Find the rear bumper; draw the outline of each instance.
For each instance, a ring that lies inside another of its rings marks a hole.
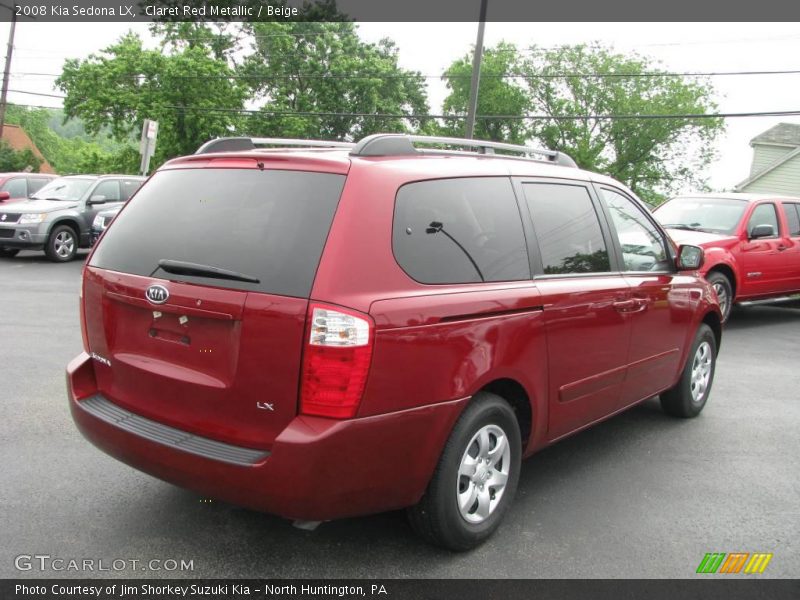
[[[325,520],[380,512],[411,506],[419,500],[428,484],[445,442],[467,398],[399,412],[348,420],[337,420],[306,416],[297,416],[263,452],[262,457],[247,465],[219,460],[183,449],[136,432],[136,428],[119,426],[81,403],[98,396],[94,378],[94,363],[87,354],[81,353],[67,367],[68,396],[73,419],[84,436],[100,449],[121,461],[156,477],[207,496],[292,519]]]

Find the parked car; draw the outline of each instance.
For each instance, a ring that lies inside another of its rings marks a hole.
[[[295,141],[312,148],[259,150],[254,146],[287,144],[285,140],[238,138],[209,141],[197,154],[165,163],[120,212],[95,247],[84,270],[81,311],[84,351],[68,365],[70,408],[79,430],[99,448],[135,468],[206,495],[292,519],[305,528],[325,520],[409,507],[411,525],[428,541],[459,551],[476,546],[496,529],[515,495],[522,457],[658,394],[667,413],[681,417],[696,417],[708,401],[721,337],[721,313],[711,285],[696,274],[704,254],[698,246],[673,247],[664,231],[626,186],[610,178],[581,170],[563,153],[468,140],[377,133],[354,144]],[[640,233],[641,243],[622,249],[620,231]],[[478,153],[442,150],[444,145],[477,147]],[[523,156],[491,155],[497,149]]]
[[[704,248],[705,260],[701,272],[712,284],[719,298],[724,322],[728,319],[734,302],[781,297],[800,292],[800,198],[736,193],[723,194],[701,194],[674,198],[659,207],[653,212],[676,242],[696,245]]]
[[[111,222],[123,207],[121,205],[111,209],[98,212],[92,223],[91,234],[91,245],[94,245]]]
[[[13,203],[0,209],[0,257],[13,257],[22,249],[43,250],[49,259],[56,262],[65,262],[73,259],[79,247],[89,247],[92,222],[100,209],[122,204],[137,190],[145,178],[138,176],[114,175],[77,175],[57,178],[44,186],[28,199]]]
[[[34,194],[42,187],[57,177],[57,175],[44,173],[30,173],[21,172],[17,173],[0,173],[0,204],[25,199]]]

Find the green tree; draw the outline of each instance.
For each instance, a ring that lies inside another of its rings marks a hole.
[[[522,66],[530,100],[529,113],[553,116],[579,115],[588,117],[580,119],[547,119],[532,121],[531,134],[549,148],[565,151],[583,168],[605,173],[625,183],[646,201],[656,204],[680,185],[704,186],[703,173],[713,157],[713,141],[725,126],[721,118],[637,119],[602,119],[589,117],[604,115],[682,115],[714,113],[717,107],[713,100],[714,89],[708,81],[692,80],[666,73],[641,56],[619,54],[608,48],[580,45],[548,49],[532,47]]]
[[[482,57],[480,86],[478,97],[477,115],[524,115],[528,109],[529,101],[525,88],[512,78],[506,77],[507,74],[515,74],[521,71],[522,61],[517,49],[513,44],[501,43],[496,47],[485,50]],[[443,104],[443,113],[447,115],[457,115],[464,117],[467,113],[471,82],[473,55],[469,53],[449,66],[443,77],[450,91]],[[529,136],[529,128],[525,120],[480,119],[476,121],[474,138],[515,143],[524,143]],[[442,134],[460,137],[464,136],[465,120],[462,118],[447,120],[442,128]]]
[[[571,154],[581,168],[605,173],[627,184],[646,201],[656,204],[679,186],[704,187],[703,173],[713,157],[713,142],[724,126],[720,118],[632,119],[609,119],[591,118],[606,115],[664,115],[709,114],[716,110],[713,87],[708,81],[667,74],[647,59],[637,55],[622,55],[608,48],[582,45],[545,49],[533,47],[523,54],[510,44],[503,43],[484,51],[477,111],[479,115],[508,115],[515,118],[477,120],[475,137],[519,143],[534,139],[539,145]],[[444,77],[450,91],[444,103],[444,113],[466,115],[472,56],[468,55],[450,65]],[[451,135],[463,134],[463,120],[445,122],[444,130]],[[544,116],[540,120],[525,117]]]
[[[235,53],[240,49],[244,32],[240,23],[209,23],[194,21],[179,21],[175,22],[154,23],[150,26],[150,30],[153,35],[162,38],[161,42],[162,50],[168,50],[172,52],[181,51],[186,48],[206,48],[217,60],[222,60],[233,66],[235,62]]]
[[[385,39],[376,44],[360,41],[353,23],[290,23],[253,23],[244,25],[253,36],[252,52],[243,60],[239,73],[244,77],[257,101],[263,101],[261,113],[252,116],[247,126],[248,133],[291,137],[333,139],[355,139],[380,131],[402,132],[417,129],[424,123],[413,115],[428,113],[428,107],[424,81],[419,74],[398,67],[398,50],[390,40]],[[377,113],[409,116],[392,119],[371,117]],[[281,113],[328,113],[324,116],[276,114]],[[364,116],[342,116],[335,113],[358,113]]]
[[[8,122],[21,126],[30,137],[42,154],[58,173],[135,173],[139,166],[138,151],[129,139],[119,142],[111,139],[106,132],[93,136],[87,135],[80,119],[70,119],[67,124],[62,124],[64,117],[63,112],[57,109],[32,108],[23,106],[9,105],[7,113]]]
[[[21,172],[26,170],[38,172],[42,162],[39,158],[37,158],[31,150],[27,148],[19,151],[15,150],[4,140],[0,140],[0,171],[11,172]]]
[[[131,32],[98,55],[92,55],[85,60],[68,59],[56,85],[66,93],[64,108],[67,118],[81,117],[89,134],[96,134],[107,127],[117,140],[130,140],[131,136],[137,137],[145,117],[159,121],[159,134],[154,167],[165,159],[194,152],[198,146],[213,137],[227,135],[238,126],[246,94],[246,88],[230,76],[234,74],[226,61],[216,57],[204,46],[188,46],[170,54],[144,48],[141,39]]]

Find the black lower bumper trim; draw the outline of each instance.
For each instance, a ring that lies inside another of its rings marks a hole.
[[[78,406],[90,414],[119,428],[154,442],[214,460],[245,466],[251,466],[264,460],[271,454],[267,451],[240,447],[202,437],[168,426],[135,414],[115,404],[100,394],[78,401]]]

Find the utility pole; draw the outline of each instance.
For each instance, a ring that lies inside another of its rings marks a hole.
[[[15,4],[12,4],[11,11],[11,17],[9,34],[3,79],[2,88],[0,95],[0,138],[2,140],[5,121],[10,70],[13,49],[16,21],[16,15]]]
[[[469,103],[465,131],[465,138],[470,139],[474,138],[474,131],[478,99],[478,95],[483,47],[483,42],[488,0],[481,0],[479,24],[473,59],[473,65]]]

